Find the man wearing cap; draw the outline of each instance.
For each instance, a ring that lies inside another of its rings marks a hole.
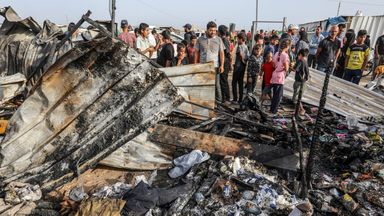
[[[288,27],[288,31],[287,33],[289,36],[289,38],[291,41],[292,42],[291,45],[296,45],[296,44],[298,40],[297,34],[296,36],[298,30],[298,26],[294,24],[290,24]]]
[[[192,29],[192,25],[188,23],[183,26],[185,31],[184,38],[184,40],[188,42],[189,44],[191,40],[191,36],[195,34],[194,33],[191,29]]]
[[[121,25],[122,33],[117,37],[121,40],[129,45],[129,47],[133,48],[136,41],[136,38],[134,34],[129,32],[129,26],[127,20],[123,20],[121,21]]]

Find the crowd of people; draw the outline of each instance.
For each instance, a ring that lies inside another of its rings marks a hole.
[[[275,30],[268,32],[260,30],[252,38],[250,33],[243,30],[236,34],[230,33],[227,26],[223,25],[217,26],[216,22],[209,22],[206,27],[206,32],[204,36],[198,37],[194,33],[190,24],[183,25],[185,32],[182,43],[174,44],[171,38],[171,34],[167,29],[158,34],[155,29],[150,32],[148,24],[142,23],[131,33],[129,24],[124,19],[121,23],[122,32],[118,37],[122,40],[162,66],[167,67],[200,63],[213,62],[216,69],[216,86],[215,93],[217,102],[223,105],[228,105],[232,103],[242,103],[245,91],[249,94],[254,94],[257,83],[261,82],[262,89],[261,104],[267,99],[271,100],[270,113],[276,114],[282,99],[285,79],[291,72],[295,72],[293,101],[296,105],[298,93],[306,90],[306,83],[310,77],[309,68],[311,67],[323,72],[332,74],[353,83],[358,84],[367,65],[370,48],[370,41],[366,30],[360,30],[356,33],[353,29],[346,30],[345,23],[329,27],[329,32],[323,32],[322,26],[318,26],[309,40],[305,27],[299,30],[298,25],[289,25],[288,30],[280,35]],[[376,66],[384,65],[384,35],[377,40],[375,47]],[[228,76],[232,71],[232,100],[230,96],[230,86],[228,82]],[[304,115],[305,111],[300,103],[300,114]],[[250,46],[253,38],[254,45]]]

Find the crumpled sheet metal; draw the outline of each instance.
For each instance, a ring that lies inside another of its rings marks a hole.
[[[32,95],[26,100],[11,119],[7,135],[1,144],[0,159],[0,175],[4,180],[4,184],[16,180],[41,184],[43,189],[51,189],[66,182],[75,176],[74,171],[81,173],[93,166],[104,158],[168,114],[184,100],[167,78],[164,73],[155,68],[136,51],[128,48],[120,42],[114,41],[104,38],[81,44],[67,53],[56,62],[47,72],[32,91]]]
[[[21,94],[22,94],[25,89],[26,79],[24,75],[19,73],[13,75],[4,77],[0,77],[0,106],[8,101]]]
[[[30,17],[22,20],[11,7],[3,8],[4,13],[0,13],[5,19],[0,29],[0,77],[7,76],[19,73],[23,74],[27,79],[28,84],[33,85],[35,81],[41,77],[44,71],[44,67],[51,54],[53,59],[54,61],[58,56],[52,50],[56,49],[57,38],[63,34],[62,30],[57,26],[48,20],[44,21],[43,27],[40,27],[39,24]]]
[[[372,91],[370,91],[362,87],[333,76],[331,76],[328,89],[327,102],[325,108],[343,116],[353,115],[359,118],[374,117],[382,116],[384,112],[384,96]],[[308,88],[303,95],[302,101],[318,107],[324,81],[325,73],[310,68],[310,79],[307,83]],[[293,93],[294,73],[291,73],[287,78],[284,87],[284,96],[292,98]]]

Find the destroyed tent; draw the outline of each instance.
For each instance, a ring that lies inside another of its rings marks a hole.
[[[3,185],[16,180],[26,182],[39,183],[43,189],[52,189],[74,177],[76,172],[81,173],[93,166],[120,147],[166,115],[182,102],[182,98],[167,78],[164,73],[153,67],[142,55],[120,43],[107,38],[103,38],[82,44],[68,52],[52,65],[32,91],[31,95],[25,101],[10,120],[7,134],[1,145],[1,164],[0,171]]]
[[[44,21],[43,28],[31,17],[22,20],[10,6],[5,8],[2,8],[0,13],[5,19],[0,29],[0,75],[1,77],[13,75],[19,73],[25,76],[28,85],[33,85],[52,62],[54,62],[57,57],[54,53],[59,37],[62,37],[63,33],[60,28],[48,20]],[[63,51],[56,53],[62,53]]]

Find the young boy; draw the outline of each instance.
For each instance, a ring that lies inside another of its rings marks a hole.
[[[183,43],[179,43],[178,45],[177,43],[177,56],[175,57],[174,58],[173,66],[177,66],[190,64],[189,63],[188,58],[186,54],[186,47]]]
[[[262,66],[262,72],[261,76],[263,76],[262,89],[261,101],[261,105],[263,105],[263,103],[269,96],[269,100],[273,99],[272,98],[271,87],[271,80],[273,71],[275,70],[273,62],[273,54],[274,53],[270,52],[266,54],[266,58],[264,63]]]
[[[257,83],[257,77],[260,75],[263,61],[262,50],[262,49],[261,45],[257,44],[258,45],[255,45],[252,51],[252,55],[250,57],[248,62],[247,79],[247,93],[254,93],[254,90]]]
[[[370,49],[364,42],[367,36],[367,31],[365,30],[360,30],[357,36],[356,43],[352,45],[347,49],[346,56],[347,56],[346,61],[344,77],[343,78],[348,81],[354,83],[358,85],[362,76],[363,71],[366,69],[367,61],[368,63],[368,58],[370,51]]]
[[[238,45],[236,51],[236,55],[235,64],[232,81],[233,102],[237,102],[241,103],[243,99],[243,93],[244,87],[243,82],[246,65],[248,58],[248,49],[245,43],[245,41],[246,37],[244,33],[239,33],[238,36]],[[239,90],[239,99],[237,93]]]
[[[190,39],[190,42],[187,47],[187,51],[188,59],[190,64],[194,64],[196,63],[195,60],[195,46],[197,42],[197,38],[196,35],[192,35]]]
[[[295,104],[295,108],[297,105],[297,101],[300,91],[302,91],[302,95],[303,94],[306,88],[306,82],[309,78],[309,69],[307,61],[307,58],[309,51],[308,49],[300,49],[298,53],[297,61],[294,67],[295,71],[295,81],[293,86],[294,90],[292,99],[294,104]],[[299,105],[300,106],[299,111],[300,115],[304,116],[305,112],[305,111],[303,107],[301,101]]]

